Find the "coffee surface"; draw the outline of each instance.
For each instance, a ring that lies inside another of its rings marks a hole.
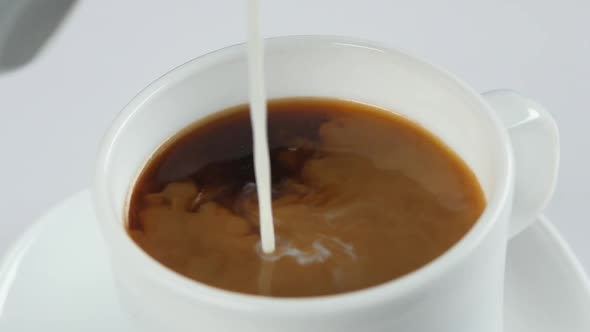
[[[131,237],[145,252],[167,267],[185,276],[212,286],[243,293],[283,297],[319,296],[358,290],[386,282],[418,269],[443,253],[466,234],[485,209],[484,195],[474,174],[460,158],[429,132],[405,118],[371,106],[346,101],[316,98],[294,98],[269,101],[268,107],[269,141],[271,158],[274,219],[277,242],[274,254],[265,255],[260,248],[258,213],[252,153],[252,134],[247,105],[240,106],[223,111],[190,126],[164,144],[147,164],[133,189],[128,213],[128,230]]]

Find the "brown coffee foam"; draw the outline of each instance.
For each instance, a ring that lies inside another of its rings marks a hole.
[[[132,237],[144,250],[166,266],[193,279],[233,291],[272,296],[312,296],[338,293],[365,288],[391,280],[415,270],[443,253],[468,231],[484,208],[483,194],[473,174],[461,160],[428,133],[404,119],[388,115],[376,115],[362,111],[335,113],[317,125],[317,140],[307,137],[281,137],[283,148],[275,150],[274,159],[284,174],[273,186],[273,205],[278,251],[267,257],[259,251],[258,212],[254,183],[247,181],[230,190],[222,183],[218,185],[202,185],[192,178],[168,183],[158,193],[143,194],[143,207],[139,212],[139,223],[143,227],[130,230]]]

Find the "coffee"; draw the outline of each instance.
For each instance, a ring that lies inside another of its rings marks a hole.
[[[294,98],[268,101],[268,128],[272,175],[272,193],[277,250],[267,255],[261,251],[252,154],[252,133],[247,105],[238,106],[213,115],[190,126],[166,142],[146,165],[133,189],[129,206],[128,231],[133,240],[148,254],[167,267],[185,276],[212,286],[243,293],[283,297],[319,296],[359,290],[386,282],[418,269],[443,253],[466,234],[480,216],[485,206],[484,195],[475,175],[459,157],[429,132],[409,120],[379,108],[347,101],[318,98]]]

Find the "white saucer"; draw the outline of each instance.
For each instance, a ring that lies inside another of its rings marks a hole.
[[[84,191],[66,200],[46,214],[21,237],[3,259],[0,265],[0,331],[12,332],[45,331],[73,332],[82,331],[133,331],[132,325],[121,310],[116,298],[104,245],[95,224],[89,193]],[[505,302],[505,332],[590,332],[590,284],[581,267],[565,243],[551,224],[545,218],[510,242],[508,253]]]

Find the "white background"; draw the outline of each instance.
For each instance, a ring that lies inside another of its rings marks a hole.
[[[90,185],[98,142],[113,117],[138,91],[163,73],[192,58],[219,48],[245,41],[245,0],[173,0],[161,1],[139,0],[81,0],[56,34],[30,66],[0,76],[0,255],[6,250],[10,242],[44,211],[71,194]],[[559,185],[547,213],[579,256],[587,271],[590,267],[590,110],[590,0],[414,0],[410,1],[392,0],[263,0],[265,36],[295,34],[335,34],[362,37],[406,50],[450,70],[482,92],[494,88],[503,87],[512,88],[538,100],[552,112],[561,130],[562,158]]]

